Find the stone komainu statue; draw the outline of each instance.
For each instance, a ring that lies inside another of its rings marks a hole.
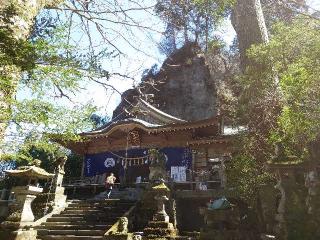
[[[34,159],[31,163],[31,165],[38,167],[40,167],[40,166],[42,162],[42,161],[38,159]]]
[[[128,232],[128,221],[127,217],[121,217],[119,220],[118,228],[117,230],[117,234],[127,234]]]

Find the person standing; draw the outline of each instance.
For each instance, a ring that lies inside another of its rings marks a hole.
[[[106,178],[105,185],[107,193],[107,197],[109,200],[111,192],[113,187],[116,180],[116,178],[113,173],[109,173],[111,174]]]

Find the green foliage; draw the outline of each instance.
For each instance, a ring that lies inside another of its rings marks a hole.
[[[74,140],[80,140],[78,133],[81,131],[86,131],[91,130],[94,126],[94,122],[90,121],[90,116],[96,111],[96,107],[89,103],[83,106],[74,106],[71,110],[67,107],[56,105],[51,102],[42,101],[38,99],[33,99],[29,100],[24,100],[16,103],[13,108],[12,112],[11,121],[16,127],[11,131],[14,133],[12,142],[7,141],[5,146],[3,148],[10,152],[23,148],[23,141],[28,146],[32,143],[36,143],[42,145],[47,145],[52,146],[51,139],[54,135],[58,135],[58,139],[61,141]],[[26,159],[31,160],[31,157]]]
[[[199,10],[202,14],[207,14],[211,16],[217,22],[227,15],[231,11],[231,7],[233,6],[236,1],[234,0],[193,0],[193,1],[195,5]]]
[[[272,181],[272,177],[265,169],[261,167],[259,162],[251,156],[247,154],[241,154],[232,159],[231,163],[227,165],[228,187],[235,191],[237,195],[243,199],[252,206],[256,203],[257,194],[262,187],[264,185]]]
[[[20,39],[15,37],[13,30],[9,27],[12,21],[11,17],[15,15],[17,10],[13,4],[12,4],[0,11],[2,25],[0,31],[0,97],[3,102],[0,106],[0,122],[6,122],[10,117],[10,108],[8,107],[11,103],[12,99],[12,96],[16,89],[17,81],[17,72],[23,71],[27,71],[33,69],[35,65],[35,53],[33,45],[29,42]]]
[[[228,15],[233,4],[233,0],[222,1],[208,0],[177,0],[173,1],[163,0],[158,0],[155,6],[155,12],[167,25],[164,38],[160,44],[160,50],[168,55],[177,48],[177,45],[182,45],[188,42],[193,41],[206,48],[207,48],[208,42],[212,36],[214,27],[218,26],[223,19]]]
[[[68,42],[68,33],[65,25],[53,29],[48,38],[36,37],[32,40],[36,58],[35,67],[33,68],[25,74],[21,82],[22,86],[27,86],[35,93],[39,95],[48,94],[46,93],[55,88],[59,95],[68,94],[64,91],[76,91],[80,90],[80,84],[83,80],[84,75],[87,74],[83,68],[79,54],[79,50]]]
[[[77,177],[77,178],[81,176],[82,170],[83,160],[83,156],[80,156],[76,154],[72,153],[68,155],[68,158],[65,165],[65,177]]]
[[[30,42],[20,39],[15,37],[15,33],[13,31],[9,26],[13,20],[11,19],[17,12],[16,8],[12,3],[8,7],[4,8],[1,12],[1,21],[4,23],[0,30],[0,87],[0,91],[5,91],[3,92],[10,93],[14,88],[16,83],[15,83],[10,75],[8,75],[8,71],[14,66],[23,71],[27,71],[33,69],[35,65],[35,61],[36,57],[34,47]]]
[[[49,134],[62,134],[59,139],[64,140],[78,139],[77,133],[91,129],[95,125],[89,117],[98,109],[89,102],[82,104],[70,104],[56,100],[63,98],[71,100],[71,96],[83,89],[88,78],[95,76],[107,77],[107,73],[100,66],[99,59],[93,60],[82,52],[77,46],[70,43],[66,26],[62,25],[49,29],[46,35],[40,36],[34,35],[32,39],[26,40],[18,40],[10,29],[0,29],[0,65],[5,67],[0,68],[0,94],[5,93],[0,100],[7,103],[1,106],[0,122],[9,122],[11,132],[8,139],[1,148],[9,153],[2,156],[2,160],[13,159],[23,162],[31,161],[33,157],[23,148],[30,149],[30,142],[42,145],[39,149],[49,155],[53,152],[46,147],[51,146]],[[13,98],[17,89],[25,93],[23,97]],[[19,80],[20,73],[24,74],[20,82]],[[13,158],[12,152],[19,151]]]
[[[57,144],[44,141],[40,141],[34,142],[32,138],[28,138],[21,147],[18,151],[18,152],[12,155],[12,159],[16,161],[18,166],[22,166],[27,164],[33,160],[34,159],[38,159],[42,161],[40,166],[50,172],[53,172],[55,167],[53,163],[58,158],[67,154],[66,150]]]
[[[235,124],[247,127],[247,133],[239,137],[238,145],[240,150],[228,171],[228,183],[238,191],[241,196],[247,199],[253,199],[255,194],[261,185],[271,180],[271,176],[267,175],[266,163],[276,158],[275,144],[282,143],[284,156],[277,160],[287,164],[301,162],[309,159],[308,146],[318,136],[320,128],[320,83],[319,79],[320,69],[319,59],[320,51],[319,21],[303,18],[298,18],[290,24],[278,23],[274,25],[272,32],[273,34],[269,43],[253,46],[247,53],[250,59],[250,64],[243,75],[237,77],[237,86],[241,86],[241,93],[236,108]]]
[[[226,47],[226,45],[224,41],[220,39],[213,39],[209,41],[208,44],[208,49],[212,50],[213,51],[218,51]]]
[[[9,30],[5,29],[0,29],[0,60],[1,64],[6,65],[17,65],[23,70],[29,70],[34,68],[35,64],[35,55],[36,57],[34,46],[29,42],[18,39],[16,39],[11,35]]]
[[[6,65],[17,65],[24,70],[31,69],[35,66],[34,65],[35,58],[34,49],[31,43],[14,37],[14,31],[5,25],[0,28],[0,60],[1,64]],[[17,10],[15,6],[12,4],[2,10],[1,13],[1,20],[6,24],[10,25],[11,21],[15,21],[10,18],[16,14]]]
[[[281,23],[276,24],[273,29],[274,34],[269,44],[265,45],[256,46],[251,49],[248,54],[259,66],[265,66],[260,71],[248,77],[252,82],[248,86],[259,83],[260,87],[257,90],[254,101],[258,98],[262,98],[266,99],[276,91],[280,93],[279,101],[270,106],[275,107],[280,106],[280,110],[272,124],[274,127],[269,129],[268,137],[270,144],[277,142],[283,142],[288,152],[299,157],[304,157],[309,143],[318,135],[320,128],[319,122],[320,118],[320,83],[319,79],[320,69],[319,59],[320,49],[319,21],[308,19],[297,19],[292,24],[288,25]],[[274,85],[275,79],[279,82],[276,90]],[[253,104],[247,104],[250,108]]]
[[[41,165],[39,166],[50,172],[54,172],[55,168],[55,162],[58,158],[63,156],[67,156],[67,160],[65,166],[65,177],[78,177],[81,175],[82,167],[83,157],[68,151],[60,145],[56,143],[50,142],[45,136],[41,139],[36,139],[36,140],[32,137],[28,137],[16,152],[3,156],[2,160],[10,161],[14,160],[17,166],[24,166],[29,164],[35,159],[41,160]]]

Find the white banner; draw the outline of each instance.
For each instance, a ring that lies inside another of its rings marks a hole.
[[[174,182],[185,182],[186,180],[186,167],[184,166],[171,166],[171,178],[172,178]]]

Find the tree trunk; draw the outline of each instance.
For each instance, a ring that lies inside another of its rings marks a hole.
[[[237,34],[239,45],[240,54],[241,68],[244,71],[247,66],[251,64],[245,52],[254,44],[264,43],[268,42],[268,34],[261,6],[260,0],[238,0],[232,12],[231,19],[232,24]]]
[[[31,28],[34,24],[34,20],[42,8],[46,6],[55,5],[59,4],[59,0],[2,0],[0,7],[0,29],[10,33],[12,38],[19,41],[26,41],[30,33]],[[11,116],[10,111],[11,102],[15,95],[17,86],[21,76],[21,68],[17,65],[2,65],[0,68],[0,135],[0,143],[3,141],[8,122]],[[2,39],[0,39],[0,45],[4,44]],[[2,149],[0,146],[0,159],[1,157]]]

